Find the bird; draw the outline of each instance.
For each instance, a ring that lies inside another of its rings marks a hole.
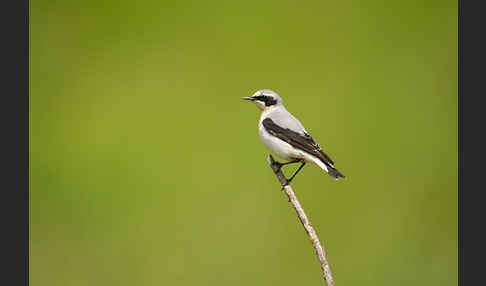
[[[298,119],[293,116],[285,107],[281,97],[275,92],[269,89],[257,90],[251,97],[242,97],[242,99],[253,102],[261,111],[258,127],[259,136],[263,144],[278,157],[288,162],[282,163],[275,161],[278,167],[277,171],[280,171],[283,166],[296,163],[302,163],[297,170],[286,182],[284,186],[288,185],[305,165],[307,163],[315,164],[325,171],[334,179],[345,178],[345,176],[335,168],[333,160],[324,152],[320,146],[307,131]]]

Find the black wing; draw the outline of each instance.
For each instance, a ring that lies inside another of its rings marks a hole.
[[[262,123],[267,132],[276,137],[286,142],[292,146],[296,148],[300,149],[310,154],[315,156],[325,163],[333,165],[334,163],[322,150],[316,141],[307,133],[301,134],[287,128],[283,128],[274,123],[270,118],[267,118],[262,121]]]

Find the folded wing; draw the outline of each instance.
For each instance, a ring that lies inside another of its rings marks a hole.
[[[334,163],[322,150],[318,143],[308,134],[306,132],[302,133],[296,132],[287,128],[284,128],[278,125],[270,118],[267,118],[262,121],[262,123],[266,131],[272,135],[286,142],[292,146],[299,149],[304,151],[318,158],[325,163],[333,165]]]

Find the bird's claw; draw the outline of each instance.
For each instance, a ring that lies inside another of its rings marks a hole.
[[[285,187],[289,185],[291,181],[292,180],[286,179],[286,183],[283,185],[282,186],[281,192],[282,191],[283,191]]]

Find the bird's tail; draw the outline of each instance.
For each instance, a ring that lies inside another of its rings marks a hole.
[[[329,175],[333,177],[334,179],[338,180],[340,176],[341,177],[344,178],[346,177],[335,168],[326,164],[328,168],[328,171],[327,171]]]
[[[332,177],[337,180],[341,177],[341,178],[345,178],[346,177],[335,168],[329,164],[325,162],[324,162],[317,158],[313,156],[312,155],[312,160],[320,167],[324,170]]]

